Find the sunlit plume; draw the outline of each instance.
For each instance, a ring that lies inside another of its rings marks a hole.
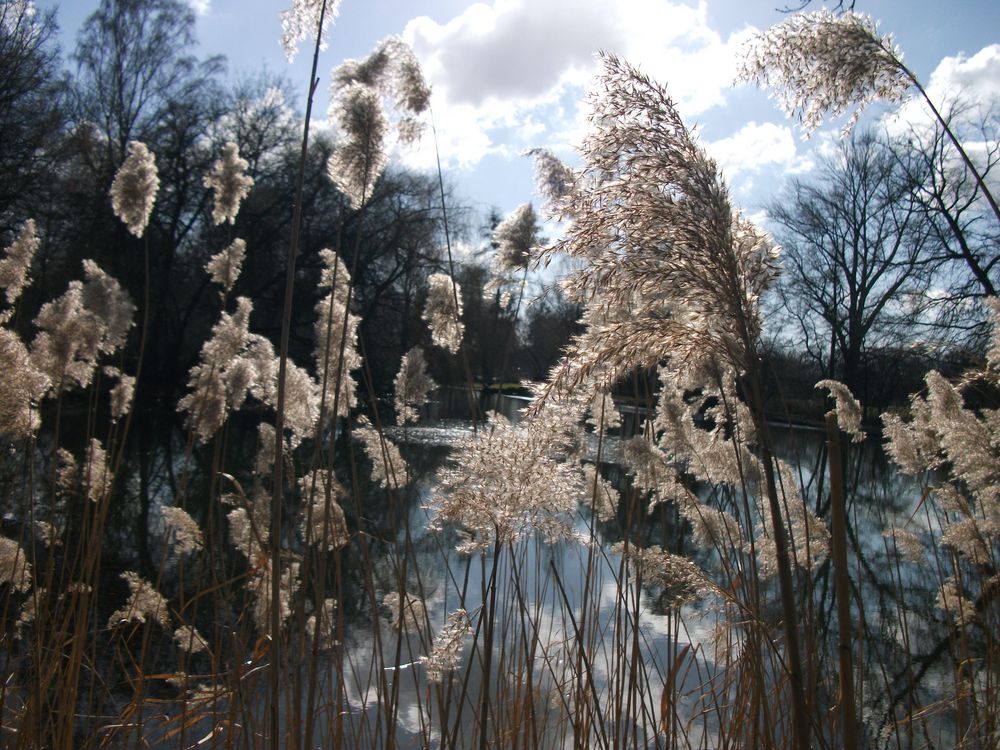
[[[236,238],[232,243],[211,258],[205,267],[214,282],[222,286],[225,294],[231,292],[241,271],[242,264],[245,258],[246,248],[244,240]]]
[[[574,218],[564,237],[546,248],[545,257],[560,254],[584,261],[586,265],[563,283],[570,298],[584,303],[586,331],[572,342],[553,378],[553,388],[574,387],[599,368],[611,380],[637,367],[653,366],[668,357],[691,362],[713,356],[721,357],[738,370],[744,369],[762,327],[759,298],[777,276],[777,249],[767,236],[734,211],[716,165],[694,141],[665,89],[613,55],[604,57],[604,72],[591,99],[591,131],[581,148],[585,166],[573,192],[566,198],[565,212]]]
[[[172,549],[175,555],[181,556],[203,549],[203,539],[201,529],[191,516],[182,508],[175,506],[165,506],[162,511],[163,518]]]
[[[409,468],[405,461],[402,457],[397,446],[374,429],[366,417],[361,417],[359,425],[353,431],[354,437],[362,442],[366,454],[372,462],[372,481],[385,488],[398,488],[406,485],[410,481]]]
[[[882,533],[887,540],[891,540],[896,550],[901,556],[910,561],[917,562],[923,562],[925,558],[925,549],[919,538],[914,532],[899,528],[894,527]]]
[[[0,361],[4,362],[4,374],[0,381],[0,433],[8,434],[16,437],[26,437],[34,433],[40,425],[37,405],[50,386],[50,380],[46,374],[36,369],[26,347],[16,333],[0,326]]]
[[[816,383],[815,388],[828,390],[835,401],[835,412],[839,428],[850,435],[853,442],[860,442],[864,440],[864,433],[861,427],[862,414],[861,405],[845,385],[835,380],[822,380]]]
[[[582,419],[582,409],[566,417],[564,410],[548,408],[516,427],[499,414],[492,415],[485,429],[462,438],[452,455],[449,463],[439,474],[439,485],[434,494],[435,527],[455,526],[462,530],[465,539],[457,546],[460,552],[486,551],[495,544],[506,545],[536,533],[545,541],[556,541],[573,537],[572,516],[586,492],[581,472],[557,448],[567,445],[563,428],[566,422]]]
[[[154,156],[142,142],[130,141],[127,147],[127,157],[117,172],[110,190],[114,214],[125,223],[129,231],[137,237],[142,237],[146,229],[155,202],[159,184],[159,180]]]
[[[378,91],[390,99],[394,107],[403,111],[413,118],[428,109],[430,102],[430,89],[424,77],[418,61],[410,47],[399,36],[390,36],[380,42],[369,56],[361,60],[347,60],[332,72],[334,90],[359,83]]]
[[[282,29],[281,42],[289,63],[293,60],[298,50],[298,44],[305,39],[316,40],[318,35],[321,49],[325,49],[326,45],[325,39],[329,27],[339,13],[341,0],[293,0],[292,7],[280,13]],[[322,24],[319,22],[322,14]]]
[[[494,259],[494,269],[499,275],[527,267],[532,249],[538,241],[538,226],[537,217],[530,202],[518,207],[497,226],[493,233],[493,240],[497,247]]]
[[[250,613],[259,633],[272,633],[271,603],[272,587],[272,562],[269,558],[264,565],[259,568],[247,583],[247,588],[253,598]],[[291,616],[291,600],[300,587],[300,563],[296,561],[281,565],[279,573],[279,619],[282,624]]]
[[[332,598],[326,598],[306,620],[305,629],[308,636],[316,640],[320,650],[328,651],[340,644],[334,636],[337,610],[337,601]]]
[[[629,562],[634,574],[638,576],[644,585],[661,588],[663,600],[671,607],[679,607],[694,601],[701,597],[710,587],[706,576],[693,562],[684,556],[672,554],[655,545],[644,548],[633,544],[627,545],[619,542],[612,546],[612,551],[625,557]]]
[[[97,438],[92,438],[87,449],[83,478],[87,495],[92,502],[99,503],[107,499],[113,484],[113,475],[109,466],[106,452]]]
[[[179,649],[190,655],[209,651],[208,643],[202,636],[197,629],[189,625],[182,625],[174,631],[173,637]]]
[[[418,116],[429,107],[430,90],[424,79],[418,62],[411,49],[399,37],[390,37],[381,42],[369,56],[362,60],[348,60],[331,72],[331,98],[329,119],[337,124],[341,139],[336,145],[328,163],[328,173],[331,179],[348,198],[354,208],[360,208],[370,197],[388,159],[386,143],[393,129],[400,143],[411,143],[419,139],[422,128]],[[391,128],[385,105],[386,100],[394,114],[395,128]]]
[[[936,605],[939,609],[943,610],[956,627],[961,628],[974,622],[976,618],[976,609],[974,604],[964,593],[958,580],[954,577],[948,577],[940,586],[937,594]]]
[[[28,275],[33,257],[40,244],[40,240],[36,234],[35,220],[29,219],[22,226],[15,240],[5,249],[3,258],[0,258],[0,288],[4,288],[7,305],[14,305],[29,280]],[[11,311],[0,312],[0,324],[7,322],[10,318]]]
[[[4,536],[0,536],[0,584],[9,584],[15,591],[24,592],[30,590],[32,583],[32,569],[25,552],[17,542]]]
[[[438,273],[428,276],[428,293],[423,314],[423,318],[430,329],[433,343],[453,353],[457,352],[461,346],[464,330],[464,326],[460,319],[462,314],[461,290],[456,282],[447,274]]]
[[[434,646],[430,654],[419,658],[425,669],[428,682],[432,684],[440,683],[446,674],[454,671],[460,665],[465,639],[472,629],[469,617],[465,609],[459,609],[449,614],[445,624],[438,633],[434,640]]]
[[[345,515],[339,501],[347,497],[347,491],[337,480],[330,470],[315,470],[300,478],[299,485],[302,497],[307,501],[301,512],[300,535],[306,545],[325,545],[328,550],[340,549],[350,543]]]
[[[584,488],[586,504],[590,507],[594,515],[600,522],[605,523],[612,521],[616,518],[620,501],[620,494],[616,488],[601,475],[597,467],[592,464],[588,464],[583,467],[584,477]]]
[[[788,115],[798,118],[807,135],[821,124],[826,113],[836,116],[854,109],[848,128],[855,122],[866,105],[878,99],[900,102],[911,83],[902,66],[900,52],[889,35],[880,36],[875,22],[868,16],[849,12],[837,14],[821,10],[809,13],[797,13],[751,39],[745,47],[739,79],[770,88]]]
[[[330,118],[337,122],[341,132],[341,139],[335,146],[327,166],[328,175],[340,191],[348,198],[355,209],[360,208],[372,195],[376,181],[387,164],[388,158],[385,148],[388,125],[379,95],[373,88],[355,82],[339,92],[331,104]]]
[[[438,385],[429,377],[423,351],[418,347],[414,347],[403,356],[400,367],[394,382],[395,404],[397,420],[400,424],[419,421],[419,407],[426,403],[429,395]]]
[[[356,404],[356,384],[352,372],[361,368],[362,360],[357,348],[357,332],[361,318],[349,312],[347,305],[350,287],[350,278],[348,270],[338,255],[331,250],[325,248],[320,254],[324,264],[319,286],[331,289],[316,305],[314,362],[319,383],[319,393],[327,416],[349,416],[351,410]],[[336,415],[332,411],[336,405]]]
[[[555,218],[562,218],[567,199],[575,189],[577,176],[570,168],[550,151],[542,148],[534,148],[525,152],[525,156],[533,157],[534,163],[536,190],[545,202],[545,210]]]
[[[425,621],[425,605],[423,600],[416,596],[408,594],[401,595],[395,591],[384,595],[383,602],[390,612],[390,620],[393,630],[415,633],[422,631]]]
[[[119,373],[118,377],[118,381],[111,390],[110,399],[110,412],[112,421],[116,422],[128,413],[131,409],[134,397],[136,381],[135,377]]]
[[[145,623],[150,619],[164,628],[170,627],[170,615],[167,601],[150,582],[144,579],[135,572],[128,571],[121,574],[120,578],[128,584],[130,594],[126,603],[120,608],[111,614],[108,620],[108,627],[113,628],[120,624],[132,622]]]
[[[237,301],[237,310],[231,314],[223,312],[202,348],[200,361],[191,369],[188,386],[191,392],[178,402],[178,411],[187,413],[187,424],[203,442],[209,440],[223,424],[230,409],[239,409],[246,397],[247,392],[256,382],[254,367],[247,367],[253,360],[246,357],[251,339],[248,328],[252,304],[248,298],[240,297]]]
[[[67,292],[55,300],[43,305],[34,322],[39,331],[31,345],[31,359],[34,367],[47,376],[53,388],[65,390],[75,385],[86,386],[92,378],[101,354],[111,354],[124,344],[135,309],[128,295],[116,281],[105,273],[93,261],[87,260],[83,264],[86,282],[71,281]]]
[[[234,223],[242,201],[248,194],[254,183],[253,178],[246,174],[249,163],[239,155],[238,145],[229,141],[223,148],[223,156],[215,162],[209,174],[206,175],[203,181],[204,186],[214,191],[213,221],[216,225],[225,222]]]

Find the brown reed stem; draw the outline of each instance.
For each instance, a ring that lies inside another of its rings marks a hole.
[[[852,658],[852,648],[850,602],[850,581],[847,558],[845,495],[844,489],[842,457],[836,411],[830,411],[825,415],[830,479],[831,505],[831,546],[834,568],[834,579],[838,621],[839,691],[839,701],[843,726],[843,750],[858,750],[858,739]]]
[[[285,391],[295,269],[302,221],[302,204],[312,108],[318,83],[317,72],[323,24],[328,2],[323,0],[317,25],[310,77],[309,92],[304,120],[302,142],[294,203],[290,245],[287,260],[281,327],[275,430],[275,458],[272,481],[271,514],[271,575],[270,660],[271,664],[270,683],[270,728],[269,739],[271,750],[280,750],[279,729],[280,725],[279,676],[282,655],[280,646],[281,532],[283,487],[283,460]]]

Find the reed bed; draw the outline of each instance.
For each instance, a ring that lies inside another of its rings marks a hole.
[[[990,748],[998,742],[998,420],[988,401],[997,394],[1000,340],[995,334],[984,364],[955,384],[932,372],[906,418],[884,417],[886,450],[899,470],[894,488],[919,499],[909,504],[873,504],[865,478],[878,438],[847,389],[832,380],[819,384],[831,395],[826,448],[799,456],[775,439],[762,346],[761,299],[779,272],[778,247],[733,208],[718,170],[691,135],[665,88],[614,56],[605,56],[578,170],[535,152],[549,213],[568,222],[566,235],[541,249],[531,206],[520,208],[498,227],[494,288],[522,297],[528,264],[560,254],[579,261],[562,285],[585,306],[585,328],[518,418],[477,414],[446,454],[432,460],[407,445],[435,391],[419,347],[404,357],[391,401],[374,392],[353,307],[349,247],[325,250],[313,363],[297,364],[287,354],[297,229],[291,235],[285,313],[279,347],[250,329],[253,300],[230,297],[246,249],[237,237],[205,267],[219,291],[219,316],[177,409],[183,430],[163,427],[165,450],[143,444],[153,414],[133,408],[143,360],[132,376],[117,368],[127,336],[147,338],[149,297],[137,328],[130,293],[92,263],[64,295],[36,311],[32,341],[0,328],[6,373],[0,391],[3,533],[0,539],[0,743],[9,747],[313,748],[324,747]],[[386,160],[385,139],[411,140],[431,100],[415,59],[399,40],[388,40],[368,58],[335,69],[333,116],[344,134],[328,165],[332,178],[361,214]],[[120,169],[110,196],[119,218],[141,239],[157,194],[155,155],[136,142]],[[462,356],[462,297],[450,271],[430,277],[425,315],[431,344]],[[117,519],[134,497],[146,498],[151,566],[143,571],[114,570]],[[233,143],[205,179],[215,196],[214,221],[232,223],[252,183]],[[336,4],[297,0],[285,19],[286,43],[312,42],[315,63]],[[30,220],[0,261],[8,311],[35,314],[17,307],[37,238]],[[625,393],[646,417],[624,424],[617,407]],[[863,522],[885,531],[875,549]],[[310,95],[302,142],[304,163],[309,136]],[[635,374],[656,368],[657,388]],[[894,96],[906,82],[894,76],[885,87]],[[892,67],[880,47],[871,64]],[[294,222],[301,221],[301,178]]]

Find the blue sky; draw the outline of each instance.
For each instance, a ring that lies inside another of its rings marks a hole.
[[[365,56],[384,36],[399,34],[413,46],[435,91],[432,103],[444,167],[462,202],[483,213],[494,206],[505,212],[534,197],[531,164],[519,154],[530,146],[547,146],[572,164],[573,146],[585,131],[585,94],[597,70],[595,54],[600,49],[617,52],[669,87],[688,125],[697,125],[702,142],[723,168],[735,201],[756,217],[789,176],[806,174],[818,155],[840,135],[837,121],[807,140],[761,91],[731,85],[740,47],[748,34],[782,20],[778,0],[495,0],[473,4],[462,0],[345,0],[321,58],[320,113],[325,112],[328,71],[344,59]],[[947,3],[924,0],[858,1],[857,10],[880,20],[880,31],[892,33],[909,65],[938,98],[947,98],[962,89],[982,105],[1000,105],[1000,1],[966,0]],[[197,13],[201,54],[225,54],[233,76],[266,68],[285,73],[304,94],[308,79],[307,52],[288,65],[280,43],[279,14],[292,0],[188,0]],[[78,29],[99,0],[35,0],[39,8],[58,7],[64,49],[70,51]],[[433,166],[433,145],[427,137],[419,149],[395,157],[418,169]],[[905,110],[906,122],[918,122],[923,116],[917,106]],[[875,107],[866,121],[875,123],[886,111]]]

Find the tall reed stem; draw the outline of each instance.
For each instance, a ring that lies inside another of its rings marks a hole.
[[[838,622],[839,698],[843,727],[844,750],[857,750],[858,738],[853,678],[850,597],[850,582],[847,559],[845,492],[844,488],[842,455],[836,412],[830,411],[825,416],[830,477],[831,507],[831,544],[834,568],[834,580]]]
[[[279,750],[280,704],[279,697],[281,658],[280,635],[281,539],[283,467],[285,390],[295,270],[302,219],[302,202],[312,108],[318,83],[317,72],[324,16],[327,8],[327,1],[323,0],[317,25],[310,77],[309,92],[304,120],[302,142],[294,203],[290,245],[287,261],[281,328],[275,428],[275,457],[272,481],[271,514],[271,616],[270,729],[270,748]]]

